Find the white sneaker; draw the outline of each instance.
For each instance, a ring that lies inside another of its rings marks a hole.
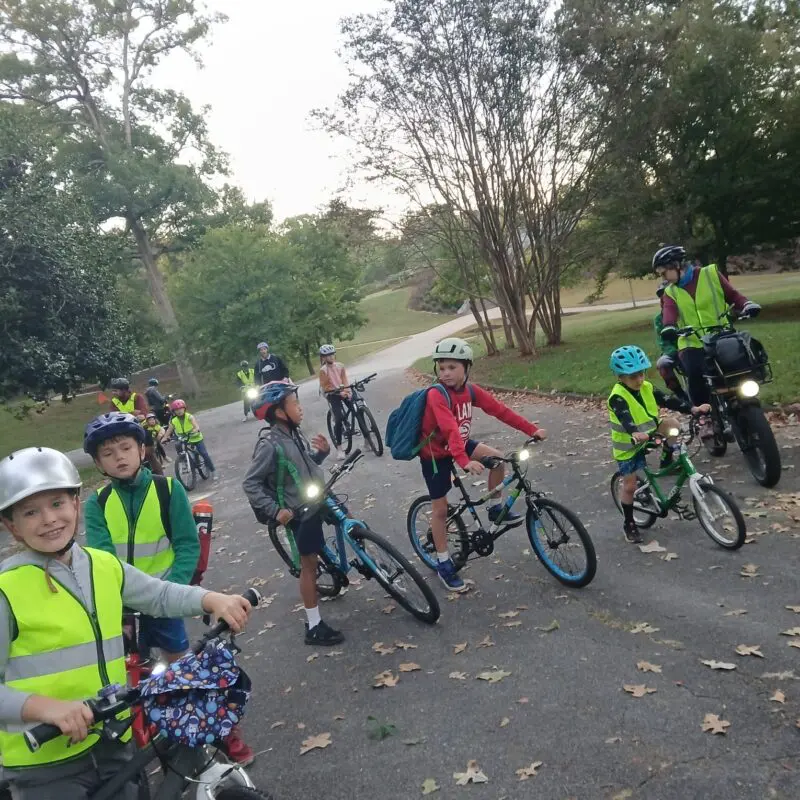
[[[242,420],[243,423],[246,423],[248,421],[248,417],[246,416],[244,416]]]
[[[212,474],[212,482],[214,483],[218,483],[220,479],[218,474],[216,472]]]
[[[346,455],[343,450],[337,448],[336,453],[336,458],[341,461],[345,460],[346,456]]]

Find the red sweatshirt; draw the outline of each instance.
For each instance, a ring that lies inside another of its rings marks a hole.
[[[453,457],[456,463],[463,468],[471,461],[465,451],[465,443],[470,437],[472,418],[472,404],[469,389],[465,386],[459,391],[446,387],[453,408],[449,408],[444,396],[437,390],[428,391],[422,426],[422,439],[425,440],[434,430],[438,429],[431,440],[420,452],[420,457],[425,459]],[[474,384],[470,384],[474,394],[475,406],[504,423],[524,433],[530,438],[539,428],[515,412],[484,389]]]
[[[719,277],[726,302],[733,305],[737,310],[741,311],[747,302],[747,298],[735,289],[725,276],[719,273]],[[676,326],[680,317],[676,302],[665,293],[662,297],[662,326]],[[693,299],[696,295],[697,285],[701,270],[695,269],[692,277],[685,289]]]

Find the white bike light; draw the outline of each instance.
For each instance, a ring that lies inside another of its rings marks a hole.
[[[306,498],[312,500],[317,498],[320,494],[320,489],[319,485],[311,483],[305,488],[305,492]]]
[[[677,428],[670,428],[667,435],[670,437],[676,437],[680,435],[680,430]]]
[[[756,381],[750,380],[745,380],[738,388],[740,395],[747,398],[751,398],[757,396],[760,391],[760,386]]]
[[[530,459],[530,451],[527,449],[521,449],[517,454],[517,461],[526,461]]]
[[[247,389],[246,393],[246,397],[251,400],[257,399],[259,393],[257,389],[251,387]]]

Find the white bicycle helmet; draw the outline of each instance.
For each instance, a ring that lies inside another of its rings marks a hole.
[[[467,362],[471,364],[473,361],[473,351],[471,347],[465,340],[455,337],[449,337],[438,342],[435,347],[431,358],[435,361],[443,359],[449,359]]]
[[[65,454],[50,448],[30,447],[16,451],[0,461],[0,512],[39,492],[58,489],[79,490],[82,484],[77,468]]]
[[[319,356],[325,356],[334,355],[336,352],[335,347],[331,344],[323,344],[319,349]]]

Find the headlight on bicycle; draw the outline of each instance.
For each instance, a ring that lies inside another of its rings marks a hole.
[[[756,397],[760,391],[760,386],[755,380],[746,380],[739,385],[738,390],[739,394],[743,397],[748,398]]]
[[[530,458],[530,451],[526,447],[517,452],[516,457],[517,461],[522,462],[528,461]]]
[[[254,400],[258,398],[259,393],[257,389],[253,387],[246,389],[246,397],[250,400]]]
[[[680,435],[680,429],[678,428],[673,428],[675,427],[668,429],[667,435],[670,437],[676,437]]]
[[[317,484],[310,484],[305,487],[305,493],[306,499],[313,500],[319,497],[321,492],[320,486]]]

